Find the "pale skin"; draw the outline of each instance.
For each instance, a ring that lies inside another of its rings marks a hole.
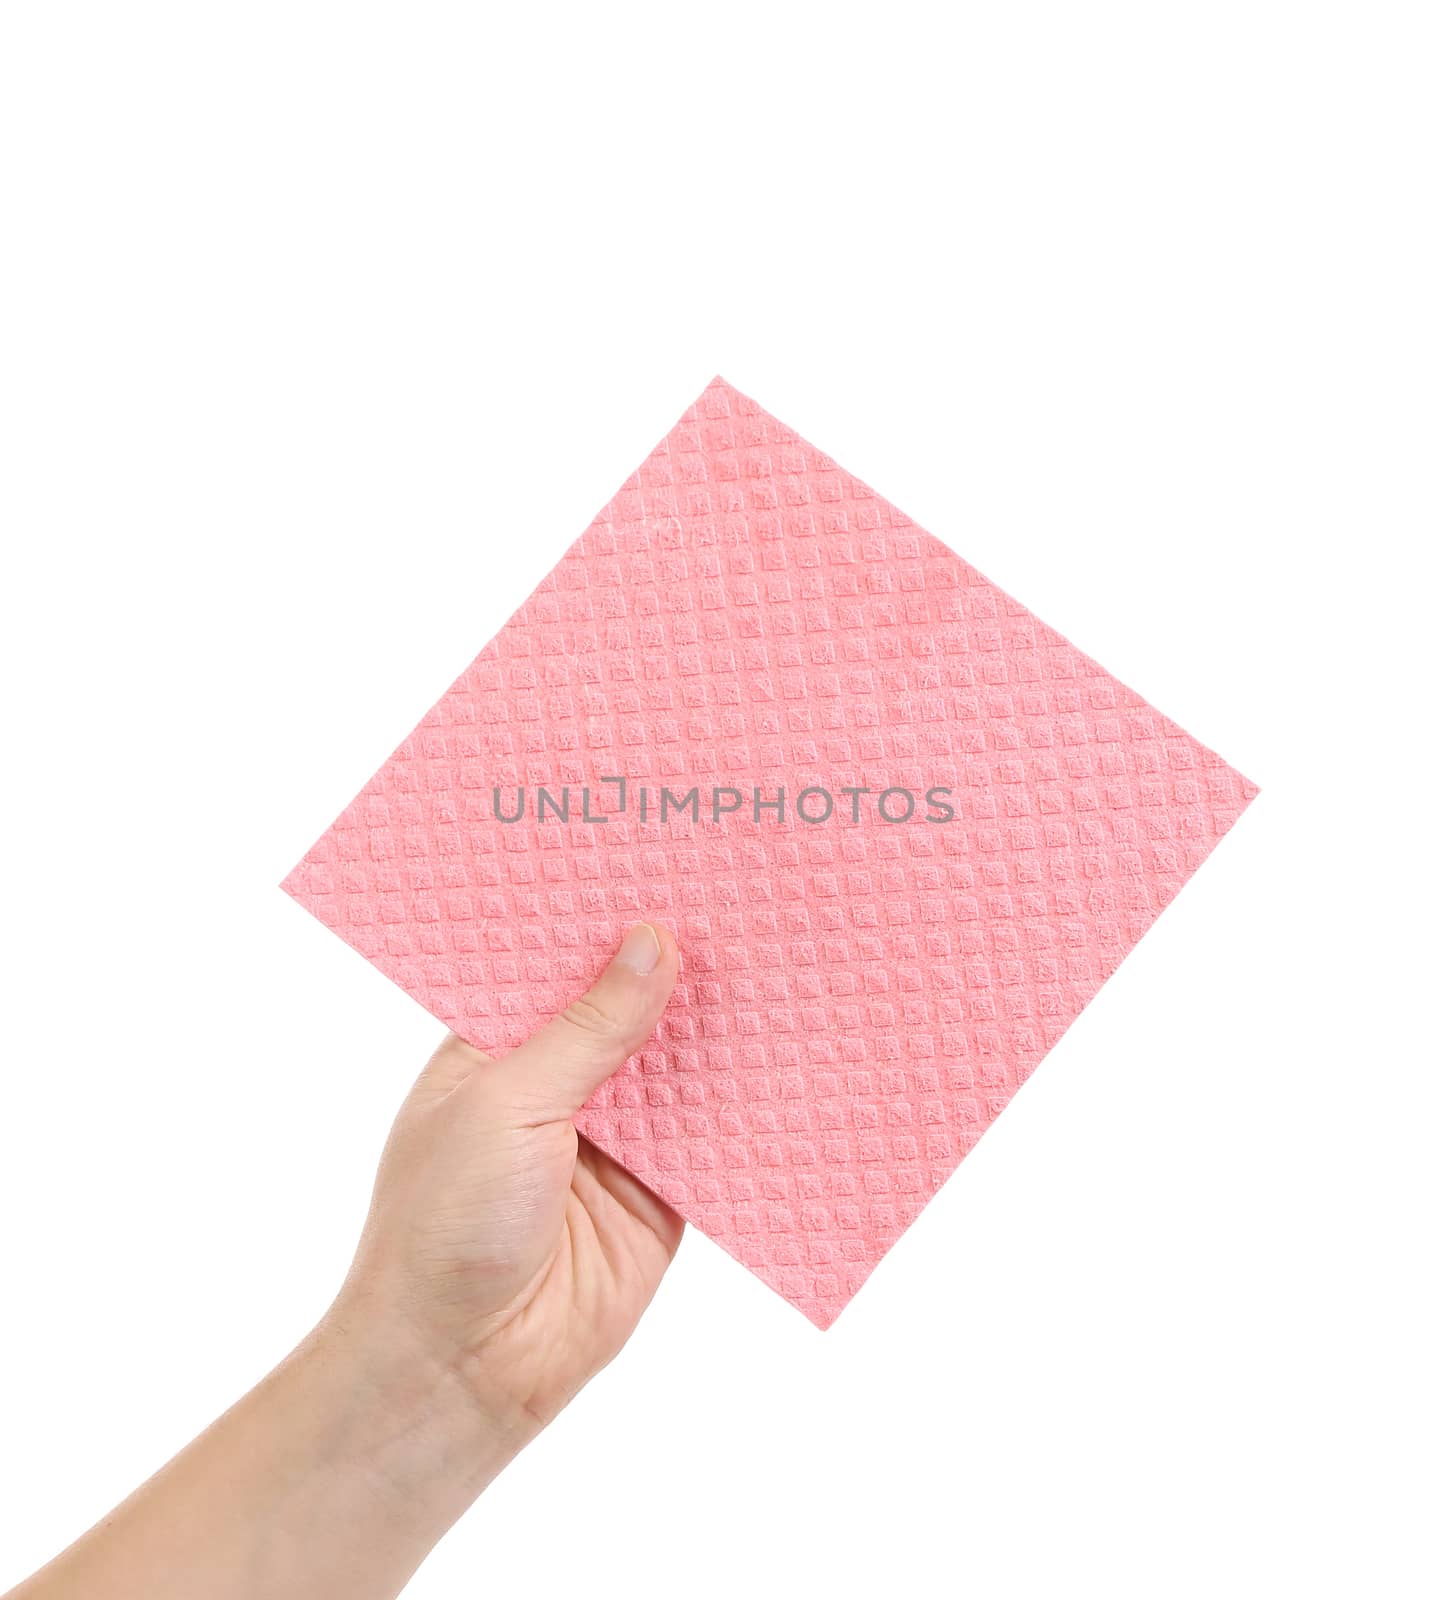
[[[643,922],[632,928],[594,987],[515,1050],[490,1059],[451,1035],[440,1045],[400,1109],[380,1163],[370,1212],[348,1275],[329,1312],[276,1369],[118,1508],[4,1600],[195,1600],[307,1600],[343,1594],[350,1600],[387,1600],[400,1592],[430,1549],[503,1467],[624,1345],[678,1246],[683,1224],[665,1204],[576,1133],[572,1118],[586,1100],[649,1036],[674,987],[679,955],[668,932]]]

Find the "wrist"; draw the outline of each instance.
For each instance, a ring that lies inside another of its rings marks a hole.
[[[348,1457],[363,1456],[377,1469],[375,1478],[392,1492],[399,1512],[448,1526],[530,1439],[535,1431],[523,1414],[467,1380],[460,1363],[447,1361],[418,1338],[401,1318],[374,1306],[342,1296],[289,1359],[307,1373],[314,1387],[334,1397],[346,1421],[332,1436]]]

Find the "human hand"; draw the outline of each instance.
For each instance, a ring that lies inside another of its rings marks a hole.
[[[493,1061],[452,1036],[440,1046],[401,1107],[382,1157],[368,1219],[351,1269],[328,1315],[276,1369],[104,1520],[12,1593],[11,1600],[60,1600],[64,1597],[245,1600],[257,1594],[288,1600],[343,1593],[355,1600],[393,1600],[433,1544],[500,1469],[626,1341],[678,1245],[682,1222],[667,1206],[575,1132],[574,1112],[648,1038],[675,985],[679,955],[669,934],[640,923],[593,988],[516,1049]]]
[[[513,1051],[492,1060],[451,1035],[428,1063],[397,1115],[379,1167],[371,1208],[353,1266],[326,1322],[366,1348],[408,1353],[405,1359],[460,1378],[493,1422],[520,1441],[546,1424],[627,1340],[678,1246],[683,1224],[673,1211],[603,1153],[578,1136],[572,1118],[587,1099],[650,1035],[672,991],[678,971],[678,950],[669,934],[643,922],[632,928],[595,986]]]

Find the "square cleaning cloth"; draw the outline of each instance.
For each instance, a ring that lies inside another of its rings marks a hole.
[[[286,891],[458,1034],[486,1052],[505,1051],[589,986],[633,921],[654,918],[673,929],[683,953],[680,983],[655,1036],[583,1109],[579,1129],[822,1328],[833,1319],[1256,793],[1256,787],[855,477],[717,377],[286,879]]]

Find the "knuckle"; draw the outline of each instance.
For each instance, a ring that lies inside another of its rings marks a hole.
[[[472,1067],[488,1062],[491,1058],[455,1034],[450,1034],[443,1042],[436,1053],[436,1059]]]
[[[452,1036],[433,1053],[422,1074],[422,1081],[428,1083],[450,1084],[460,1081],[490,1059],[464,1041]]]
[[[607,1042],[620,1038],[625,1031],[621,1020],[612,1012],[587,995],[570,1003],[561,1013],[561,1019],[586,1036],[600,1042]]]

